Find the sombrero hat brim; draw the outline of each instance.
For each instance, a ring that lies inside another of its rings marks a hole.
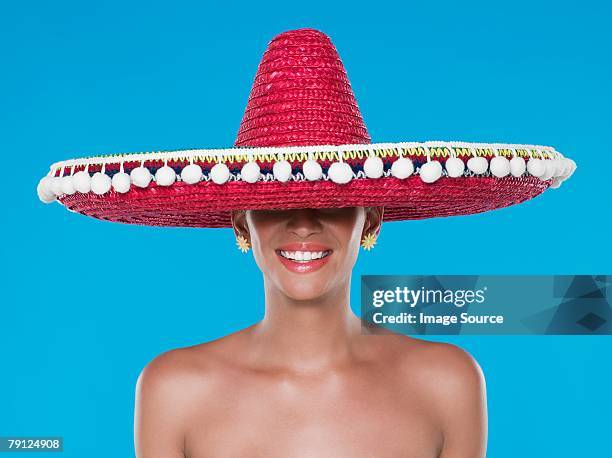
[[[529,145],[450,142],[427,142],[423,143],[367,144],[327,146],[243,148],[136,153],[75,159],[53,164],[49,173],[38,185],[38,196],[45,202],[58,201],[71,211],[107,221],[156,226],[203,227],[231,227],[231,210],[273,210],[365,206],[385,207],[384,220],[389,221],[472,214],[509,206],[535,197],[551,186],[558,187],[576,168],[574,161],[565,158],[552,147]]]
[[[317,30],[301,29],[279,34],[270,41],[259,65],[234,146],[229,149],[188,150],[92,157],[55,163],[38,187],[39,198],[47,203],[57,200],[73,211],[104,220],[158,226],[229,227],[231,210],[262,209],[272,210],[364,206],[383,206],[385,221],[471,214],[508,206],[535,197],[549,187],[556,187],[574,172],[575,164],[550,147],[533,145],[442,142],[372,144],[341,60],[329,37]]]

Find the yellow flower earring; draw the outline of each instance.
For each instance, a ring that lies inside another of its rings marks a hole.
[[[377,236],[372,232],[365,235],[362,240],[361,245],[365,250],[371,250],[376,243],[377,239]]]
[[[249,241],[243,236],[239,235],[236,242],[239,249],[244,253],[248,252],[250,248],[250,246]]]

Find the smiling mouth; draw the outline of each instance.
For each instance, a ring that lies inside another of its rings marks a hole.
[[[325,258],[331,254],[332,250],[314,251],[293,251],[277,250],[277,254],[284,258],[295,262],[302,263],[306,263],[317,260]]]

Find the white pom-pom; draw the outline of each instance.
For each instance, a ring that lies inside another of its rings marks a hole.
[[[150,183],[152,179],[152,176],[149,170],[145,166],[141,166],[133,169],[130,173],[131,182],[136,186],[142,188],[146,188]]]
[[[320,164],[315,160],[310,159],[303,162],[302,169],[305,177],[310,181],[320,180],[322,177],[322,168]]]
[[[62,177],[52,177],[51,181],[50,182],[50,188],[53,193],[57,196],[59,196],[63,194],[62,189]]]
[[[213,182],[217,184],[222,184],[229,180],[230,176],[230,172],[229,169],[225,163],[216,163],[212,168],[210,172],[210,177]]]
[[[545,172],[539,177],[542,181],[550,180],[553,177],[555,169],[554,165],[552,160],[543,160]]]
[[[54,177],[48,175],[44,177],[39,181],[39,186],[42,192],[44,192],[47,194],[54,194],[51,185]]]
[[[516,156],[510,160],[510,173],[515,177],[520,177],[525,173],[526,169],[526,163],[524,159],[520,157]]]
[[[130,175],[124,172],[119,172],[114,174],[111,181],[112,187],[116,192],[121,193],[127,193],[130,189],[131,184],[131,180]]]
[[[330,179],[332,181],[339,184],[345,184],[352,180],[353,172],[349,164],[345,162],[333,162],[330,166],[328,170],[328,176]]]
[[[292,170],[291,164],[287,160],[282,160],[274,163],[273,168],[273,174],[276,180],[283,182],[287,181],[291,178]]]
[[[245,163],[242,168],[240,173],[242,180],[250,183],[254,183],[258,181],[260,177],[260,168],[257,162],[253,161],[248,161],[250,162]]]
[[[546,162],[549,162],[550,169],[552,174],[551,178],[558,176],[560,171],[561,167],[560,161],[557,159],[550,159]]]
[[[368,178],[379,178],[383,175],[384,169],[384,165],[383,161],[380,157],[376,156],[369,156],[365,161],[363,167],[364,172]]]
[[[570,159],[566,159],[569,161],[569,167],[565,176],[565,179],[571,177],[577,168],[577,165],[574,160]]]
[[[564,163],[562,159],[553,159],[553,171],[554,169],[553,177],[559,177],[563,176],[564,170]]]
[[[561,167],[561,171],[560,178],[565,179],[568,175],[570,171],[571,167],[571,163],[569,159],[565,158],[561,158],[563,159],[560,159]]]
[[[449,177],[455,178],[459,177],[463,175],[465,169],[465,165],[464,161],[456,157],[451,157],[445,161],[445,166],[447,173]]]
[[[40,200],[45,203],[50,203],[56,200],[56,195],[52,191],[50,187],[52,177],[48,176],[44,176],[39,182],[37,188],[37,193]]]
[[[65,176],[61,178],[61,185],[60,187],[63,194],[73,195],[76,191],[73,184],[71,176]]]
[[[487,171],[488,167],[488,160],[484,157],[479,156],[477,157],[473,157],[468,160],[467,165],[469,170],[478,175],[483,174]]]
[[[535,158],[531,158],[527,163],[527,171],[533,176],[538,177],[542,176],[545,172],[545,167],[544,163],[541,159]]]
[[[82,193],[86,193],[90,192],[91,188],[91,177],[88,172],[83,170],[76,173],[72,176],[73,186],[76,191]]]
[[[156,171],[155,178],[157,185],[162,186],[169,186],[173,184],[176,180],[176,173],[173,168],[165,165]]]
[[[414,171],[414,166],[412,162],[409,158],[401,157],[393,161],[391,168],[391,172],[393,176],[400,179],[404,179],[412,175]]]
[[[91,191],[98,195],[102,195],[108,192],[111,188],[111,178],[104,173],[100,172],[96,172],[91,179]]]
[[[432,183],[438,180],[442,175],[442,165],[438,160],[434,160],[429,162],[424,163],[420,168],[419,173],[421,180],[426,183]]]
[[[560,187],[563,181],[561,178],[557,177],[555,177],[554,179],[553,177],[551,184],[550,183],[550,188],[557,189]]]
[[[201,180],[202,176],[202,168],[197,164],[190,164],[183,168],[181,172],[181,180],[188,184],[196,184]]]
[[[500,156],[496,156],[491,159],[489,167],[491,172],[495,177],[502,178],[507,176],[510,172],[510,161],[506,157]]]

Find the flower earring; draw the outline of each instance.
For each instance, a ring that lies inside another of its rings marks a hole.
[[[244,253],[248,252],[250,248],[250,246],[249,241],[243,236],[239,235],[236,242],[239,249]]]
[[[376,243],[377,239],[377,236],[372,232],[365,235],[362,240],[361,245],[365,250],[371,250]]]

